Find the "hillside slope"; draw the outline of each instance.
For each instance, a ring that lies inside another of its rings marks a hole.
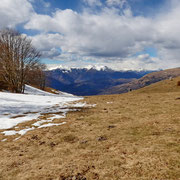
[[[15,138],[10,137],[4,142],[0,142],[0,150],[1,156],[0,161],[1,165],[0,172],[0,179],[6,180],[10,179],[17,180],[40,179],[77,180],[142,180],[150,180],[154,179],[163,180],[180,180],[180,117],[179,113],[180,103],[180,86],[176,86],[180,78],[176,78],[172,81],[168,80],[159,82],[142,89],[119,95],[110,95],[86,97],[85,101],[90,104],[97,104],[92,108],[84,108],[80,111],[76,112],[72,112],[67,115],[66,124],[62,126],[53,127],[49,127],[28,132],[27,134],[16,141],[11,140]],[[28,125],[25,122],[24,126]]]
[[[155,72],[148,74],[141,78],[122,85],[115,86],[106,90],[99,94],[119,94],[127,92],[131,89],[132,90],[140,89],[141,88],[149,85],[166,79],[173,78],[179,76],[180,76],[180,68],[176,68],[174,69],[170,69],[157,72]]]

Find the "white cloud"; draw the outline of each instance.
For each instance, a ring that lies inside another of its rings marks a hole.
[[[102,6],[102,4],[100,0],[83,0],[85,4],[86,4],[92,7],[95,6]]]
[[[158,16],[157,22],[155,26],[157,31],[157,35],[154,42],[155,46],[157,47],[159,51],[159,55],[163,58],[167,59],[170,61],[176,61],[180,62],[180,38],[179,34],[180,30],[180,25],[179,21],[180,15],[180,2],[176,3],[176,4],[172,10],[170,12],[160,16],[159,18]],[[174,3],[176,2],[174,1],[173,1]]]
[[[122,9],[124,5],[127,4],[127,0],[106,0],[107,5],[110,6],[120,6]]]
[[[32,39],[33,45],[38,48],[41,52],[43,57],[48,58],[54,59],[52,58],[56,57],[57,59],[57,57],[61,55],[61,54],[60,50],[61,51],[60,47],[63,46],[64,40],[63,36],[57,33],[53,34],[48,34],[42,33],[44,34],[41,34],[31,37]]]
[[[44,2],[43,0],[43,4],[45,8],[48,8],[52,5],[48,2]]]
[[[42,10],[40,11],[45,11],[46,13],[46,9],[47,10],[51,7],[51,3],[49,2],[44,1],[46,0],[28,0],[30,3],[31,1],[31,3],[35,9],[41,8],[40,9]]]
[[[0,28],[10,27],[14,27],[18,24],[22,23],[28,20],[34,12],[31,3],[27,0],[0,0]]]
[[[99,14],[95,15],[86,13],[82,14],[79,14],[71,10],[57,11],[53,15],[52,17],[45,15],[34,15],[31,20],[26,24],[25,28],[30,29],[35,29],[48,32],[49,31],[57,32],[64,35],[63,42],[64,40],[63,50],[67,52],[76,53],[88,56],[103,57],[125,57],[142,50],[144,43],[144,39],[149,40],[151,39],[153,31],[151,27],[151,20],[140,17],[119,16],[116,10],[106,9]],[[145,30],[151,32],[150,34],[143,34]]]
[[[70,9],[62,10],[58,9],[51,15],[33,14],[28,22],[25,26],[26,29],[40,30],[42,33],[33,37],[32,37],[34,45],[42,51],[44,56],[55,59],[63,60],[67,60],[69,64],[73,65],[75,63],[80,64],[79,60],[82,64],[88,60],[115,68],[126,69],[134,69],[143,68],[150,69],[165,68],[177,66],[180,66],[179,56],[180,58],[180,38],[179,34],[180,30],[180,25],[179,21],[180,15],[180,3],[172,0],[172,8],[165,12],[157,15],[153,18],[140,16],[133,16],[131,10],[128,6],[126,0],[107,0],[106,3],[109,6],[103,6],[100,0],[84,0],[90,6],[102,6],[99,12],[88,11],[84,10],[81,14]],[[136,57],[135,54],[142,51],[146,47],[152,47],[156,48],[159,56],[158,58],[154,58],[147,54],[140,55]],[[119,12],[119,8],[115,8],[118,4],[122,9],[126,4],[126,7],[122,13]],[[32,13],[33,11],[32,6],[24,6],[29,7],[27,12]],[[18,19],[14,24],[25,20]],[[7,17],[11,20],[11,14]],[[22,2],[26,0],[18,0]],[[29,15],[27,14],[27,20]],[[2,13],[0,9],[0,14]],[[60,48],[62,52],[59,51]]]
[[[161,65],[161,61],[159,58],[149,57],[142,58],[143,54],[141,57],[141,54],[139,58],[139,56],[137,57],[125,58],[123,61],[118,58],[114,58],[110,60],[112,61],[101,61],[98,59],[95,60],[90,63],[88,61],[84,60],[80,60],[78,59],[75,61],[70,60],[63,63],[63,65],[55,64],[49,64],[48,67],[50,69],[63,68],[68,69],[72,67],[75,68],[88,68],[92,67],[101,68],[105,66],[106,66],[115,70],[157,70],[157,67],[165,68],[166,67]]]

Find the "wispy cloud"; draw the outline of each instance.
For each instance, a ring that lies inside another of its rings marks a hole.
[[[123,8],[123,6],[127,4],[127,0],[106,0],[106,4],[109,6],[121,6],[119,7]]]
[[[101,0],[83,0],[83,2],[87,5],[91,7],[98,6],[102,6],[102,4]]]

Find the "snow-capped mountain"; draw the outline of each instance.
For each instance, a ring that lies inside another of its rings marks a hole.
[[[119,85],[130,82],[135,79],[138,79],[151,71],[116,71],[109,68],[105,66],[87,66],[89,67],[81,68],[65,68],[61,67],[53,70],[46,71],[47,81],[47,86],[49,86],[55,89],[77,95],[95,95],[99,94],[105,90],[114,86]]]
[[[109,69],[107,66],[101,65],[88,65],[84,67],[71,67],[59,65],[51,65],[47,66],[47,68],[49,71],[58,69],[62,69],[66,71],[71,71],[71,69],[88,69],[86,70],[94,69],[100,71],[100,70],[104,70]]]

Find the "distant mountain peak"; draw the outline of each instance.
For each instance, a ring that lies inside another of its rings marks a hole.
[[[108,66],[98,65],[90,65],[83,67],[70,67],[59,65],[55,65],[57,66],[52,66],[48,67],[48,70],[52,71],[50,70],[56,70],[58,69],[62,70],[67,73],[68,72],[72,71],[72,69],[78,69],[76,70],[80,69],[93,70],[91,69],[99,71],[104,71],[111,70],[112,72],[112,69],[107,67]]]
[[[106,66],[100,65],[89,65],[83,68],[88,70],[93,69],[94,69],[98,71],[103,71],[111,69]]]

